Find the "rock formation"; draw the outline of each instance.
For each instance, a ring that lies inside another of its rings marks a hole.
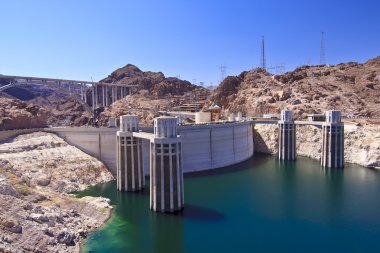
[[[110,106],[106,108],[102,114],[100,119],[101,125],[106,126],[109,117],[118,117],[124,114],[132,114],[139,115],[141,119],[140,123],[143,125],[152,125],[154,116],[158,116],[157,112],[160,111],[172,110],[173,107],[178,106],[184,103],[190,103],[205,100],[210,93],[210,90],[191,84],[190,82],[170,77],[166,77],[160,72],[144,72],[133,65],[129,64],[115,71],[105,79],[101,80],[102,82],[119,83],[138,85],[137,91],[132,95],[117,101]]]
[[[169,109],[173,106],[177,106],[183,103],[195,102],[206,99],[210,92],[209,90],[202,87],[191,84],[190,82],[171,77],[166,77],[160,72],[146,72],[142,71],[133,65],[129,64],[124,67],[118,69],[100,82],[131,84],[139,86],[133,95],[127,97],[127,101],[121,100],[116,101],[113,105],[105,108],[105,112],[101,118],[102,125],[106,125],[107,120],[111,116],[117,116],[128,111],[124,107],[125,105],[134,112],[141,109],[144,111],[139,113],[145,122],[150,122],[154,114],[151,111]],[[85,111],[82,105],[61,91],[53,87],[42,85],[26,84],[10,88],[4,92],[9,96],[22,100],[27,104],[32,104],[47,111],[45,124],[51,126],[78,126],[87,125],[91,117],[89,113]],[[91,92],[87,91],[87,101],[92,101]],[[18,125],[13,119],[9,119],[10,124]],[[3,117],[2,113],[0,110],[0,116]],[[18,127],[23,128],[21,123]],[[6,82],[0,85],[8,84]],[[152,101],[152,103],[147,102]]]
[[[170,77],[165,77],[163,73],[159,72],[144,72],[132,64],[127,65],[118,69],[110,74],[107,78],[101,80],[101,82],[112,83],[121,83],[134,85],[138,85],[138,90],[147,90],[149,95],[156,98],[164,98],[167,96],[181,96],[188,92],[198,89],[204,89],[200,87],[195,85],[194,85],[187,81],[176,78]]]
[[[12,96],[12,100],[17,101],[17,99],[24,101],[24,104],[32,105],[41,108],[47,112],[45,122],[46,125],[53,126],[79,126],[87,124],[91,115],[87,112],[85,110],[82,105],[61,91],[49,86],[28,84],[24,84],[19,86],[10,88],[5,91],[8,96]]]
[[[112,175],[100,161],[87,155],[76,148],[69,145],[56,135],[48,133],[33,133],[17,137],[10,142],[0,145],[0,252],[6,251],[17,252],[79,252],[79,242],[85,238],[87,234],[104,223],[110,215],[111,207],[108,199],[90,197],[76,198],[68,193],[83,190],[89,186],[112,180]]]
[[[345,124],[345,141],[344,145],[345,151],[345,162],[354,163],[362,166],[369,167],[375,166],[380,163],[380,126],[374,125],[349,125]],[[297,151],[297,155],[309,157],[315,159],[320,159],[322,144],[322,136],[321,129],[313,126],[309,126],[297,126]],[[256,125],[254,129],[255,152],[270,154],[277,154],[278,150],[278,125]]]
[[[236,112],[241,111],[250,116],[258,116],[264,113],[279,113],[281,109],[288,109],[293,110],[298,118],[304,117],[306,113],[320,113],[330,109],[337,109],[342,111],[344,115],[367,116],[380,116],[380,56],[363,64],[355,63],[345,63],[332,66],[306,66],[298,68],[293,71],[280,75],[272,75],[261,69],[256,69],[246,72],[242,72],[239,76],[233,77],[228,77],[216,88],[206,104],[206,107],[214,103],[224,108],[227,116],[230,112]]]
[[[3,130],[19,129],[28,128],[38,128],[47,126],[47,121],[49,113],[45,110],[36,105],[27,103],[20,100],[0,97],[0,131]]]

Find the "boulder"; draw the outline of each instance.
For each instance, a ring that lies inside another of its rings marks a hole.
[[[62,231],[57,235],[56,240],[57,243],[66,244],[68,246],[74,246],[75,244],[75,235],[73,233],[66,231]]]

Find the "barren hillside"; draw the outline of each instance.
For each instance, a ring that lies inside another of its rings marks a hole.
[[[103,163],[72,146],[68,145],[64,140],[53,134],[38,132],[19,136],[0,145],[0,252],[80,252],[79,243],[92,231],[103,224],[109,217],[112,209],[108,199],[91,197],[77,198],[67,193],[84,190],[89,186],[113,180],[112,176]]]
[[[3,98],[13,102],[11,103],[21,103],[30,106],[38,107],[47,112],[45,122],[46,125],[57,126],[78,126],[87,124],[91,115],[83,109],[82,105],[64,93],[51,87],[43,85],[24,84],[17,87],[13,87],[5,91],[5,93],[0,94],[0,98],[3,102]],[[0,116],[5,115],[0,112]],[[26,124],[24,128],[28,127]]]
[[[100,124],[106,126],[109,117],[118,117],[124,114],[134,114],[140,116],[142,125],[152,125],[154,116],[158,116],[157,112],[159,111],[172,110],[173,107],[186,103],[190,103],[205,100],[210,93],[210,90],[191,84],[190,82],[171,77],[167,78],[160,72],[144,72],[133,65],[129,64],[115,71],[101,82],[105,82],[131,84],[138,85],[138,91],[125,99],[117,101],[110,106],[109,105],[101,115]]]
[[[12,99],[8,98],[0,97],[0,130],[6,130],[28,128],[38,128],[47,126],[47,121],[49,113],[45,110],[35,105],[27,103],[17,99]]]
[[[101,80],[101,82],[114,83],[120,83],[138,85],[138,90],[147,90],[149,95],[155,98],[163,98],[169,96],[181,96],[188,92],[193,91],[197,89],[204,89],[204,88],[194,85],[187,81],[171,77],[165,77],[163,73],[159,72],[149,72],[151,71],[144,72],[132,64],[127,65],[118,69],[110,74],[107,78]]]
[[[205,106],[215,103],[223,107],[226,114],[241,111],[245,113],[249,116],[258,116],[264,113],[279,113],[281,109],[287,108],[294,110],[298,118],[305,113],[320,113],[330,109],[340,109],[345,115],[366,116],[380,116],[380,56],[363,64],[353,62],[340,64],[333,66],[305,66],[281,75],[272,75],[261,69],[256,69],[246,72],[242,72],[239,76],[233,77],[227,77],[215,90]]]
[[[118,100],[113,104],[105,108],[105,112],[101,116],[101,121],[102,125],[106,125],[109,117],[113,116],[117,117],[122,114],[129,113],[135,113],[141,109],[144,112],[139,112],[145,122],[151,122],[152,117],[155,115],[154,111],[161,110],[170,110],[172,106],[177,106],[183,103],[190,103],[194,101],[205,100],[209,94],[209,90],[202,87],[191,84],[190,82],[170,77],[166,77],[160,72],[145,72],[133,65],[129,64],[124,67],[118,69],[100,82],[131,84],[138,85],[137,90],[125,100]],[[13,98],[23,100],[25,105],[33,104],[37,108],[43,109],[46,113],[45,124],[55,126],[78,126],[87,125],[91,115],[84,110],[83,106],[71,98],[66,94],[54,88],[42,85],[35,85],[29,84],[11,88],[0,95],[9,101],[20,101]],[[3,109],[0,113],[0,117],[8,117],[0,122],[0,128],[6,123],[4,120],[8,120],[11,126],[13,121],[19,128],[28,128],[29,125],[18,124],[15,118],[9,118]],[[91,102],[91,92],[87,91],[87,101]],[[5,98],[5,96],[13,96],[10,98]],[[6,83],[0,84],[5,86]]]

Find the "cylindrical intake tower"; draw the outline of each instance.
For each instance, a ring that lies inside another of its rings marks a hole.
[[[133,137],[133,132],[137,132],[139,129],[139,117],[132,115],[125,115],[120,117],[120,131],[117,132],[117,186],[118,190],[123,191],[138,191],[143,189],[145,184],[145,179],[143,171],[142,152],[142,148],[141,139]]]
[[[284,110],[282,111],[281,112],[281,119],[278,123],[279,127],[279,149],[278,151],[280,160],[295,160],[296,158],[296,127],[294,123],[294,116],[292,111],[288,110]]]
[[[154,119],[154,137],[150,142],[151,157],[150,166],[150,208],[155,211],[166,212],[175,212],[183,209],[184,205],[183,176],[182,167],[181,144],[181,140],[177,133],[177,118],[173,117],[159,117]]]
[[[326,120],[324,124],[323,122],[322,129],[322,133],[323,143],[322,149],[321,164],[323,167],[336,168],[344,168],[344,125],[341,121],[341,112],[332,110],[326,112]]]

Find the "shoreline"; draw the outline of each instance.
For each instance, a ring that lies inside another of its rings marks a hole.
[[[86,238],[85,238],[78,243],[79,245],[79,249],[78,253],[84,253],[84,249],[83,249],[85,241],[87,241],[90,234],[94,233],[97,230],[101,229],[105,226],[106,226],[108,222],[112,217],[114,210],[114,206],[112,205],[111,204],[112,208],[113,209],[109,209],[108,216],[103,222],[102,225],[89,232]],[[103,182],[106,183],[112,182],[110,181],[108,182]]]
[[[82,191],[97,184],[110,181],[114,179],[104,164],[95,158],[66,143],[62,138],[50,133],[37,132],[21,135],[0,145],[0,239],[0,251],[22,251],[31,252],[35,251],[48,252],[56,251],[63,252],[79,252],[82,240],[91,232],[105,224],[112,216],[112,207],[109,203],[109,198],[85,196],[79,198],[69,192]],[[9,203],[13,203],[11,207]]]

